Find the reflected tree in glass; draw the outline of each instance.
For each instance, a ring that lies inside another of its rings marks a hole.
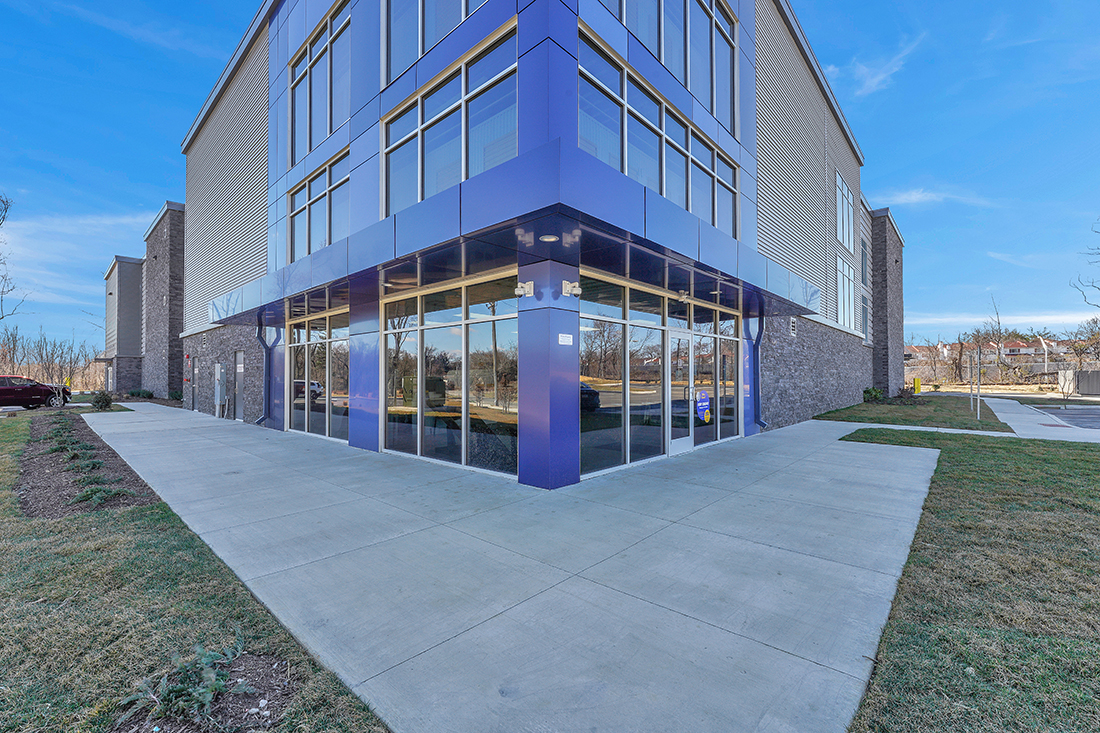
[[[386,400],[387,404],[386,447],[392,450],[415,454],[417,450],[416,428],[417,424],[417,335],[415,330],[388,334],[386,344]]]
[[[663,360],[662,331],[632,325],[628,345],[630,373],[629,395],[630,413],[630,460],[635,461],[659,455],[664,452],[663,440],[664,434],[663,407]]]
[[[461,327],[431,329],[423,331],[423,390],[421,398],[422,432],[421,452],[423,456],[451,462],[460,463],[462,459],[462,356]]]
[[[349,342],[345,340],[331,342],[329,355],[331,380],[329,385],[330,431],[330,437],[348,440],[349,402]]]
[[[580,319],[581,334],[580,359],[581,473],[587,473],[622,464],[624,460],[625,430],[623,404],[623,325],[616,323],[592,319]]]
[[[517,474],[517,459],[518,413],[516,409],[518,365],[518,327],[515,318],[470,324],[468,328],[468,352],[467,391],[469,423],[467,465],[513,474]],[[495,311],[495,303],[489,303],[490,308]]]

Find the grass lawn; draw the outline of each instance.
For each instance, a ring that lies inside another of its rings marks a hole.
[[[319,667],[216,556],[164,503],[113,511],[98,511],[57,520],[29,519],[21,515],[13,487],[18,477],[18,459],[28,442],[30,418],[18,415],[0,421],[0,613],[0,731],[110,731],[116,716],[115,702],[134,691],[135,681],[167,670],[175,652],[188,658],[195,643],[218,648],[233,644],[238,627],[243,632],[246,652],[275,655],[289,662],[299,687],[276,731],[335,731],[385,733],[386,728],[335,676]]]
[[[1100,723],[1100,445],[880,429],[862,429],[845,440],[936,448],[942,453],[877,654],[878,664],[850,731],[940,732],[945,731],[1099,731]]]
[[[918,405],[908,405],[892,398],[876,403],[864,403],[818,415],[814,419],[869,423],[876,423],[990,431],[1012,432],[1011,428],[999,420],[983,401],[982,418],[979,422],[971,410],[969,397],[940,395],[932,396],[922,395],[928,404]]]

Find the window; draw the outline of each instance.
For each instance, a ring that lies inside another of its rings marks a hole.
[[[837,240],[847,248],[850,252],[854,252],[854,203],[852,191],[847,185],[839,171],[836,171],[836,196]]]
[[[693,213],[733,237],[737,236],[736,168],[708,141],[692,128],[627,70],[590,40],[581,36],[580,59],[578,144],[580,148]]]
[[[517,154],[516,36],[513,32],[484,52],[455,69],[447,78],[422,94],[418,99],[389,116],[385,123],[386,178],[385,215],[388,216],[512,158]]]
[[[345,154],[334,162],[320,170],[305,183],[288,195],[290,242],[289,262],[296,261],[326,246],[350,236],[350,186],[349,182],[350,158]]]
[[[288,404],[290,429],[344,440],[348,440],[349,412],[349,334],[350,318],[347,308],[327,314],[315,314],[304,320],[288,324],[290,379]]]
[[[733,15],[722,2],[711,0],[624,0],[623,21],[634,34],[694,95],[729,131],[734,132],[736,96],[736,22]],[[618,2],[605,0],[604,5],[619,18]]]
[[[863,286],[870,286],[871,280],[870,258],[866,241],[861,238],[861,281]]]
[[[332,132],[350,118],[350,5],[346,4],[330,18],[322,29],[290,64],[291,80],[291,120],[290,147],[291,165],[298,164],[311,149],[316,147]]]
[[[842,326],[852,330],[856,329],[855,315],[854,268],[838,256],[837,261],[837,276],[838,310],[837,322]]]
[[[865,295],[861,297],[862,302],[861,315],[861,326],[860,330],[866,339],[870,335],[869,326],[870,313],[869,300]]]
[[[387,4],[387,35],[388,53],[387,57],[388,79],[392,81],[416,61],[421,56],[447,35],[482,4],[485,0],[419,0],[415,3],[408,0],[390,0]]]

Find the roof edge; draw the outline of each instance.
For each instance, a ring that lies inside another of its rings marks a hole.
[[[205,101],[198,115],[192,123],[181,144],[181,152],[185,154],[195,136],[203,126],[219,100],[227,85],[242,63],[247,52],[258,35],[261,29],[265,28],[269,15],[275,4],[275,0],[262,0],[261,6],[257,11],[248,29],[240,41],[231,57]]]
[[[891,211],[888,206],[876,210],[872,210],[870,215],[874,218],[886,217],[901,242],[903,247],[905,246],[905,241],[895,220],[892,215]]]
[[[138,264],[143,264],[145,260],[141,258],[132,257],[120,255],[115,255],[112,260],[103,278],[106,281],[119,263]]]
[[[865,159],[862,151],[851,129],[805,34],[788,0],[774,0],[792,35],[796,40],[802,53],[830,107],[832,112],[855,155],[860,166],[864,165]]]
[[[172,201],[166,201],[154,218],[153,222],[148,227],[143,237],[143,241],[148,240],[154,229],[169,210],[182,212],[185,211],[185,204]]]

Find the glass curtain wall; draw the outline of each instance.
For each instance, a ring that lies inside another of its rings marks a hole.
[[[289,421],[290,429],[344,440],[348,439],[349,369],[349,314],[345,311],[326,315],[322,314],[289,325],[290,349]]]
[[[439,291],[386,303],[386,448],[443,461],[512,474],[518,473],[518,336],[515,276]]]

